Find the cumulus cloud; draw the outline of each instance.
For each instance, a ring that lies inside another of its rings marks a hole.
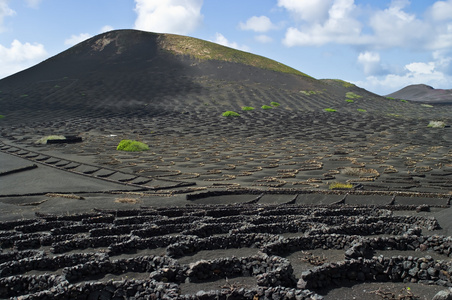
[[[113,27],[109,25],[106,25],[102,27],[100,31],[100,33],[102,33],[114,30],[114,29]]]
[[[0,33],[2,30],[2,26],[4,18],[8,16],[12,16],[16,14],[14,10],[11,9],[8,5],[7,0],[0,0]]]
[[[71,35],[71,37],[66,39],[64,42],[64,44],[69,46],[73,46],[88,39],[94,36],[88,33],[81,33],[77,35]],[[102,27],[98,33],[102,33],[110,31],[115,29],[113,27],[109,25],[106,25]]]
[[[427,62],[413,62],[405,65],[403,73],[397,74],[389,74],[382,76],[373,75],[366,77],[365,80],[356,82],[357,85],[370,90],[377,91],[383,95],[394,92],[408,85],[421,83],[437,87],[450,88],[452,81],[452,76],[445,71],[450,65],[451,59],[442,56],[442,54],[434,53],[433,56],[433,61]]]
[[[64,44],[67,45],[72,46],[77,44],[87,39],[92,37],[93,36],[88,33],[82,33],[78,35],[71,35],[71,37],[65,40]]]
[[[355,4],[355,0],[318,0],[312,1],[279,0],[277,4],[304,21],[299,26],[290,26],[287,30],[282,43],[289,47],[298,46],[319,46],[331,43],[343,44],[355,46],[365,47],[369,50],[385,49],[397,47],[413,50],[435,50],[452,48],[452,0],[434,2],[423,18],[406,11],[411,2],[407,0],[393,0],[387,8],[373,11],[370,15],[363,18],[362,14],[363,10]],[[318,7],[314,7],[314,2],[319,2]]]
[[[239,23],[239,28],[243,30],[251,30],[257,32],[261,32],[263,33],[277,28],[271,21],[267,16],[263,16],[257,17],[258,16],[254,16],[250,18],[244,23],[242,22]]]
[[[449,1],[438,1],[433,4],[429,11],[429,14],[432,19],[436,21],[441,21],[448,20],[452,19],[452,0],[447,0]]]
[[[387,9],[378,11],[370,18],[369,24],[374,34],[372,42],[374,44],[378,47],[418,47],[431,37],[433,32],[431,26],[427,23],[419,19],[414,14],[410,14],[402,10],[410,3],[407,1],[394,1]]]
[[[26,2],[28,6],[33,8],[37,8],[42,1],[43,0],[26,0]]]
[[[10,75],[26,68],[30,67],[35,64],[47,57],[47,52],[42,44],[38,44],[22,43],[18,40],[14,40],[9,48],[2,45],[0,45],[0,78]]]
[[[278,6],[286,9],[297,19],[303,20],[309,22],[323,22],[327,20],[329,10],[334,0],[311,0],[307,1],[293,0],[278,0]]]
[[[379,53],[369,51],[365,51],[365,52],[360,53],[357,60],[359,64],[363,67],[364,74],[367,75],[374,75],[379,74],[382,70],[382,68],[380,62],[380,57]]]
[[[263,35],[259,35],[255,36],[255,40],[261,43],[270,43],[274,40],[272,38],[266,35],[262,34]]]
[[[328,17],[324,23],[315,22],[304,26],[300,29],[295,27],[288,27],[283,43],[287,46],[318,46],[333,42],[343,44],[358,44],[363,42],[361,36],[360,36],[363,25],[353,17],[353,13],[356,8],[353,0],[335,0],[333,4],[332,4],[327,11]]]
[[[201,8],[203,4],[203,0],[169,0],[161,1],[135,0],[136,5],[134,10],[137,14],[137,18],[135,22],[135,29],[164,33],[183,34],[187,34],[199,27],[203,20],[203,16],[201,13]]]
[[[244,51],[249,51],[249,48],[246,46],[239,46],[238,43],[234,42],[230,42],[225,36],[220,33],[217,32],[215,35],[215,40],[212,42],[228,47],[233,48]]]

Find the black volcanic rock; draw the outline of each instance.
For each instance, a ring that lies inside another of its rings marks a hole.
[[[410,85],[405,87],[400,90],[390,94],[386,96],[392,98],[423,102],[429,103],[448,104],[452,103],[452,89],[434,89],[433,87],[423,84],[417,84],[415,85]]]
[[[63,122],[67,125],[80,123],[81,118],[85,123],[94,118],[121,118],[126,123],[129,117],[138,118],[142,117],[151,118],[192,114],[215,117],[228,110],[240,111],[244,105],[258,108],[251,117],[255,118],[262,113],[261,107],[277,101],[282,106],[273,111],[289,113],[289,119],[294,111],[306,114],[305,121],[313,118],[312,111],[324,115],[326,107],[336,109],[340,114],[328,114],[328,119],[338,121],[337,117],[347,117],[342,113],[353,114],[359,119],[366,113],[372,113],[372,116],[392,114],[401,108],[399,101],[392,101],[340,80],[317,80],[299,71],[267,58],[194,38],[167,34],[159,34],[134,30],[116,30],[95,36],[35,66],[0,80],[0,115],[4,116],[0,124],[9,126],[51,122],[58,127]],[[345,102],[348,92],[359,96],[354,103]],[[403,106],[403,113],[411,113]],[[410,109],[416,111],[416,106]]]
[[[1,113],[10,117],[16,112],[36,112],[37,119],[40,111],[52,112],[56,115],[76,115],[89,116],[111,114],[122,114],[134,111],[152,113],[164,113],[167,102],[182,97],[190,100],[201,94],[224,94],[222,87],[228,85],[259,85],[287,90],[319,89],[324,88],[324,84],[310,77],[273,71],[239,63],[213,59],[203,60],[181,53],[175,53],[166,49],[164,43],[167,35],[131,30],[117,30],[95,36],[35,66],[0,80],[0,99]],[[187,41],[196,40],[187,36]]]

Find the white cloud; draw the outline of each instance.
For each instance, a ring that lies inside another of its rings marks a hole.
[[[312,1],[279,0],[278,5],[285,8],[294,14],[298,14],[303,21],[297,26],[289,26],[282,43],[288,47],[299,46],[319,46],[332,43],[366,47],[366,50],[377,50],[399,47],[412,50],[426,50],[431,51],[452,48],[452,0],[434,2],[424,15],[423,19],[412,13],[406,11],[411,2],[407,0],[393,0],[387,8],[373,11],[363,17],[363,12],[367,11],[356,5],[354,0],[320,0]],[[309,17],[311,11],[314,16],[326,13],[326,17]],[[317,2],[322,4],[317,7],[310,6]]]
[[[287,46],[317,46],[333,42],[343,44],[359,44],[363,42],[361,36],[362,24],[351,16],[356,8],[353,0],[335,0],[331,7],[328,9],[328,18],[323,24],[316,22],[307,26],[304,26],[300,29],[293,27],[288,28],[283,43]]]
[[[0,33],[2,30],[3,19],[8,16],[12,16],[16,14],[16,12],[9,7],[7,2],[9,2],[6,0],[0,0]]]
[[[432,19],[436,21],[442,21],[450,19],[452,19],[452,0],[447,0],[449,1],[438,1],[433,4],[429,11],[429,14]]]
[[[274,40],[272,38],[266,35],[262,34],[263,35],[259,35],[255,36],[255,40],[261,43],[270,43]]]
[[[229,42],[227,38],[220,33],[217,32],[215,35],[215,40],[212,42],[228,47],[233,48],[244,51],[249,51],[249,48],[246,46],[240,46],[235,42]]]
[[[367,51],[360,53],[357,60],[360,65],[362,65],[365,75],[374,75],[379,73],[383,70],[380,64],[380,57],[379,53]]]
[[[38,8],[39,4],[43,1],[41,0],[26,0],[28,6],[34,8]]]
[[[323,22],[327,20],[329,10],[334,0],[278,0],[278,6],[284,8],[290,12],[295,18],[310,22]]]
[[[137,18],[135,22],[135,29],[164,33],[183,34],[187,34],[193,31],[202,23],[203,17],[201,13],[201,8],[203,4],[203,0],[167,0],[161,1],[135,0],[136,3],[135,10],[137,14]]]
[[[69,46],[73,46],[88,39],[94,36],[88,33],[81,33],[77,35],[71,35],[71,37],[65,40],[64,44]],[[104,33],[110,31],[115,29],[113,27],[109,25],[105,25],[100,29],[99,34]]]
[[[65,40],[64,44],[67,45],[72,46],[77,44],[87,39],[92,37],[93,36],[88,33],[82,33],[78,35],[71,35],[71,37]]]
[[[113,27],[109,25],[106,25],[102,27],[100,31],[100,33],[102,33],[114,30],[114,29]]]
[[[47,52],[42,44],[34,44],[26,43],[22,44],[19,40],[14,40],[9,48],[8,48],[0,44],[0,78],[10,75],[26,68],[30,67],[35,64],[47,57]]]
[[[377,11],[370,19],[369,24],[374,33],[372,43],[377,47],[414,47],[418,48],[433,36],[431,26],[426,22],[419,19],[413,14],[406,13],[403,9],[410,3],[407,1],[393,1],[388,9]]]
[[[251,30],[257,32],[266,32],[270,30],[278,28],[271,22],[271,21],[267,16],[263,16],[257,17],[258,16],[254,16],[250,18],[244,23],[240,21],[239,25],[240,29],[245,30]]]
[[[450,64],[452,59],[441,55],[443,54],[433,53],[434,60],[430,62],[414,62],[404,65],[404,71],[400,74],[390,74],[383,76],[369,76],[363,81],[354,82],[359,86],[372,91],[376,91],[383,95],[392,93],[408,85],[421,83],[437,87],[451,88],[452,82],[452,76],[445,71]]]
[[[433,62],[423,63],[425,62],[412,62],[414,63],[407,64],[405,67],[409,72],[410,73],[414,75],[420,75],[424,74],[426,75],[433,74],[435,71],[435,63]]]

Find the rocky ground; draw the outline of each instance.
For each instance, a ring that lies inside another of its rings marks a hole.
[[[82,119],[59,122],[37,123],[33,126],[6,126],[2,128],[0,193],[1,233],[0,298],[21,297],[25,299],[87,299],[151,298],[192,299],[331,299],[431,299],[438,292],[452,285],[450,254],[452,250],[450,208],[452,166],[450,144],[452,136],[449,128],[428,128],[424,122],[411,119],[387,118],[382,123],[369,116],[362,117],[324,112],[298,114],[279,107],[270,111],[260,111],[237,118],[224,118],[215,111],[203,110],[198,112],[161,117]],[[47,134],[70,134],[82,137],[83,142],[73,144],[39,145],[33,142]],[[114,149],[122,138],[142,140],[150,146],[150,151],[135,153],[118,152]],[[353,188],[329,189],[332,182],[349,183]]]

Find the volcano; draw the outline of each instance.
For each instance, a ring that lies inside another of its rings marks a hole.
[[[217,44],[185,36],[161,34],[132,30],[117,30],[98,35],[79,44],[26,70],[0,80],[0,113],[8,118],[9,122],[25,122],[78,117],[100,117],[134,115],[152,115],[187,111],[189,107],[216,106],[238,110],[242,106],[261,106],[274,101],[287,103],[286,108],[290,110],[321,110],[332,105],[346,107],[344,100],[347,92],[357,92],[368,101],[377,101],[383,98],[345,82],[334,80],[317,80],[299,71],[267,58],[222,46]]]

